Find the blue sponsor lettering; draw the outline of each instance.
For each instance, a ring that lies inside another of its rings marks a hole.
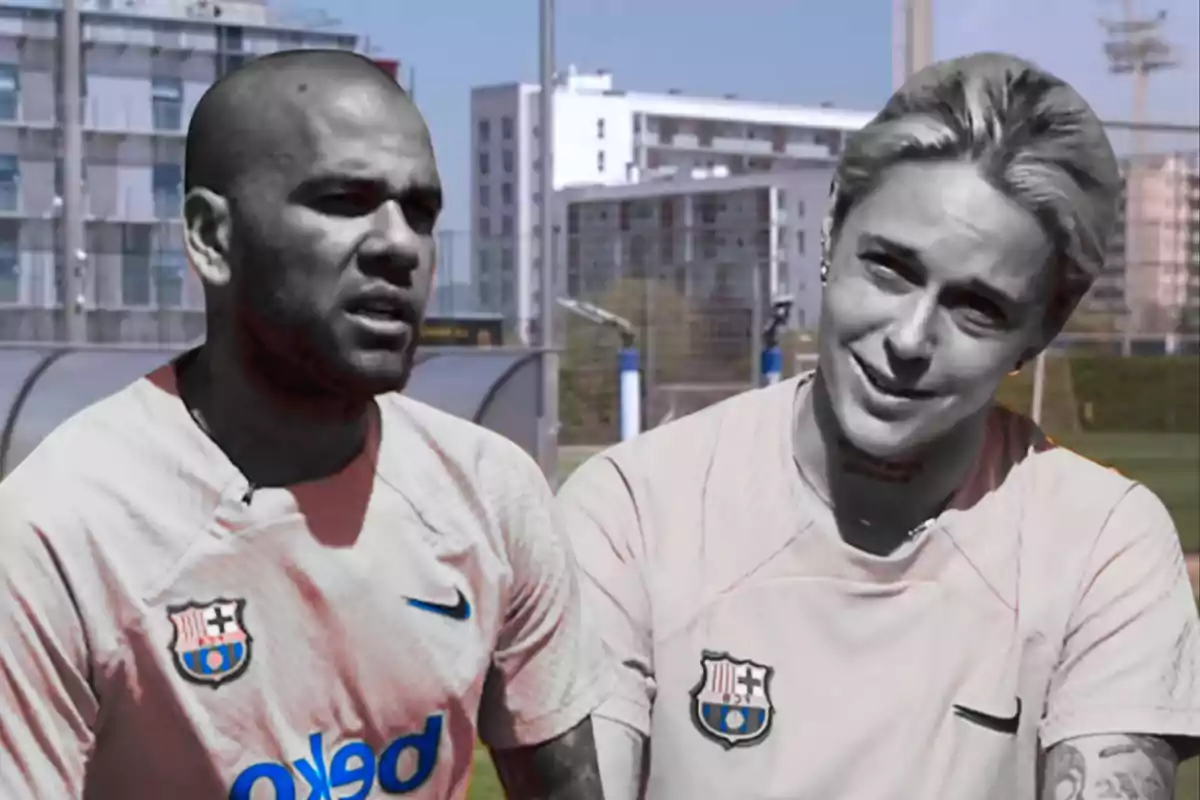
[[[356,741],[344,743],[326,759],[322,732],[309,735],[310,757],[294,761],[290,767],[281,763],[263,762],[252,765],[239,774],[230,791],[228,800],[299,800],[298,788],[308,788],[307,800],[367,800],[377,783],[381,792],[388,795],[399,795],[414,792],[429,780],[437,763],[443,725],[442,714],[435,714],[426,719],[423,731],[395,739],[378,755],[365,743]],[[410,774],[400,775],[400,759],[406,750],[416,751],[416,767]],[[273,795],[262,792],[268,785],[273,789]]]

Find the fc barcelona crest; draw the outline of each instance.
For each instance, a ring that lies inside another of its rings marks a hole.
[[[748,660],[738,659],[727,653],[703,651],[701,661],[703,673],[701,681],[690,691],[692,720],[700,732],[726,749],[757,745],[768,735],[773,719],[774,710],[770,696],[770,684],[774,668]]]
[[[234,680],[244,674],[250,663],[252,639],[245,627],[244,618],[245,601],[241,599],[218,599],[205,603],[192,602],[167,608],[168,617],[174,628],[170,649],[176,669],[185,680],[215,688]]]

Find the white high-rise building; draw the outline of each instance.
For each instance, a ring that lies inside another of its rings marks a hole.
[[[186,130],[196,103],[214,81],[249,60],[278,50],[310,47],[355,50],[358,36],[325,27],[326,20],[303,21],[275,10],[266,0],[80,0],[80,106],[83,144],[82,193],[86,262],[67,258],[60,239],[63,188],[61,3],[0,2],[0,341],[52,341],[64,335],[68,309],[75,301],[67,295],[66,271],[82,267],[87,330],[91,342],[162,344],[192,342],[204,332],[203,291],[182,250],[183,161]]]
[[[676,91],[655,94],[616,90],[611,73],[579,73],[572,67],[558,78],[555,100],[553,183],[556,189],[584,185],[614,186],[670,174],[731,175],[797,168],[840,155],[844,134],[861,128],[874,114],[822,106],[808,107],[725,98],[688,96]],[[501,313],[522,332],[539,306],[540,178],[539,85],[509,84],[474,89],[471,102],[472,220],[472,275],[482,310]]]

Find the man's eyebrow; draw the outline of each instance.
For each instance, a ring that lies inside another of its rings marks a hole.
[[[965,283],[962,288],[986,298],[999,305],[1007,307],[1016,307],[1024,304],[1021,300],[978,278],[974,278]]]
[[[402,187],[393,187],[384,179],[364,174],[355,174],[351,172],[323,172],[308,177],[300,183],[293,194],[311,195],[316,192],[345,188],[368,188],[375,191],[403,196],[418,196],[427,202],[434,204],[440,209],[443,203],[443,191],[440,181],[434,178],[417,177]]]
[[[905,264],[918,269],[924,269],[924,263],[917,249],[881,235],[870,233],[862,233],[858,240],[858,252],[879,251]],[[1021,300],[978,278],[974,277],[958,285],[959,289],[971,292],[984,297],[1000,305],[1011,307],[1021,305]]]
[[[919,252],[914,248],[878,234],[868,233],[862,233],[858,238],[858,252],[873,250],[879,250],[896,259],[906,263],[919,266],[922,262]]]

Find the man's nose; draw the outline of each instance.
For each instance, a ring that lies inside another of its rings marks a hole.
[[[936,342],[936,324],[937,296],[935,291],[925,291],[908,298],[902,315],[894,324],[887,337],[889,349],[896,358],[906,361],[925,361],[931,358],[933,348]]]
[[[377,208],[370,219],[371,229],[360,250],[361,257],[389,262],[393,268],[413,270],[419,267],[419,250],[421,238],[413,229],[407,220],[401,205],[394,200],[388,200]]]

